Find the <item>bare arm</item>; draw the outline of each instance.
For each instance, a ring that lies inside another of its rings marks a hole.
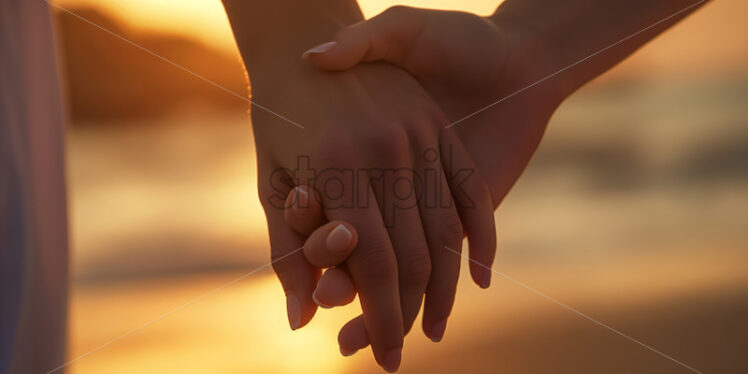
[[[272,66],[297,63],[303,51],[319,40],[331,37],[343,26],[354,23],[363,19],[356,1],[349,0],[223,0],[224,5],[238,46],[253,85],[264,83],[265,71]]]
[[[574,65],[559,75],[556,85],[563,95],[567,95],[620,62],[648,42],[706,3],[708,0],[574,0],[554,1],[532,0],[509,0],[500,5],[489,19],[499,26],[525,34],[539,43],[528,47],[544,49],[537,54],[549,57],[553,63],[545,68],[549,74]]]

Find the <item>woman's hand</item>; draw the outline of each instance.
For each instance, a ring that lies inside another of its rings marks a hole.
[[[420,308],[421,294],[426,290],[424,329],[432,337],[445,322],[453,301],[459,258],[444,256],[443,247],[458,248],[463,226],[470,242],[471,274],[478,283],[487,287],[494,254],[495,238],[491,205],[497,206],[523,171],[541,139],[550,116],[563,99],[705,2],[700,0],[684,6],[681,0],[629,1],[569,0],[551,3],[538,0],[508,0],[488,19],[464,13],[394,8],[377,17],[342,30],[334,43],[324,43],[304,55],[322,70],[347,70],[334,75],[311,72],[293,63],[302,49],[329,38],[341,26],[362,20],[354,0],[320,0],[315,2],[223,0],[254,89],[253,105],[264,112],[253,111],[260,175],[260,193],[268,218],[275,268],[288,295],[289,319],[295,329],[313,316],[312,288],[320,272],[294,251],[304,238],[284,223],[283,208],[278,206],[293,185],[309,184],[322,191],[326,218],[346,221],[358,228],[361,243],[345,263],[360,294],[364,315],[348,323],[341,332],[341,349],[345,337],[358,337],[358,348],[371,342],[377,362],[390,371],[399,366],[402,338]],[[402,180],[418,193],[415,175],[427,170],[431,159],[451,176],[437,178],[438,191],[463,192],[475,209],[465,209],[466,204],[435,207],[428,212],[423,201],[395,187]],[[306,183],[289,171],[301,169],[299,155],[307,156],[317,167],[343,171],[364,166],[396,171],[394,180],[367,172],[352,182],[339,182],[339,194],[327,195],[327,178]],[[481,177],[457,185],[455,170],[472,170],[475,161]],[[378,60],[390,62],[413,74],[422,87],[398,69],[381,64],[354,66],[360,62]],[[446,147],[452,152],[448,163],[438,150],[435,157],[419,160],[416,156]],[[289,133],[288,122],[305,129],[303,134]],[[364,205],[345,206],[346,201],[368,202]],[[349,232],[335,228],[327,236]]]
[[[304,256],[311,265],[320,269],[327,269],[317,282],[312,298],[317,305],[324,308],[329,308],[346,305],[353,301],[357,293],[349,272],[344,261],[351,252],[351,243],[357,243],[358,235],[353,226],[343,221],[336,221],[327,223],[322,208],[315,198],[308,202],[309,196],[316,196],[316,192],[307,186],[298,186],[288,195],[284,216],[286,224],[298,233],[308,236],[303,248]],[[441,341],[446,328],[447,318],[437,318],[449,314],[454,299],[452,278],[441,277],[435,273],[430,282],[423,319],[423,328],[425,333],[433,342]],[[351,321],[341,330],[338,338],[341,352],[346,357],[369,345],[369,338],[363,321],[360,317]],[[444,285],[448,286],[445,290]]]
[[[385,369],[394,370],[399,364],[402,340],[418,314],[425,293],[433,324],[446,319],[451,308],[458,276],[460,258],[443,247],[461,248],[463,222],[468,226],[471,254],[489,266],[495,250],[495,240],[492,204],[487,186],[473,171],[475,167],[454,133],[442,130],[443,114],[416,81],[404,71],[384,64],[372,64],[333,74],[307,69],[298,59],[293,64],[278,63],[250,71],[250,77],[259,76],[253,85],[253,98],[304,127],[300,129],[270,113],[254,109],[252,117],[257,148],[260,197],[268,220],[274,265],[288,297],[289,318],[295,329],[310,320],[316,308],[311,295],[318,272],[305,264],[301,254],[284,257],[299,247],[299,237],[287,228],[283,219],[285,196],[293,186],[310,185],[318,191],[321,204],[328,219],[348,222],[359,230],[359,245],[346,264],[360,297],[363,315],[347,325],[367,331],[377,360]],[[486,287],[489,271],[478,267],[472,275]],[[465,170],[467,178],[456,180],[449,175],[454,170]],[[450,192],[461,191],[467,201],[454,202]],[[441,149],[449,149],[449,164],[444,164]],[[272,83],[267,77],[278,77]]]
[[[333,74],[318,71],[305,65],[298,56],[311,44],[331,36],[341,26],[361,17],[349,1],[329,0],[316,2],[223,0],[252,84],[252,117],[257,151],[260,198],[268,220],[273,266],[286,292],[289,320],[293,329],[305,325],[317,310],[312,295],[319,272],[297,250],[305,239],[284,222],[285,200],[293,186],[307,185],[316,188],[327,219],[347,222],[357,229],[360,243],[345,264],[360,296],[363,314],[350,323],[370,338],[376,361],[389,371],[398,367],[403,339],[417,315],[426,292],[426,313],[435,323],[446,318],[451,308],[461,259],[443,247],[460,248],[464,226],[469,238],[471,254],[489,265],[496,247],[491,198],[485,183],[474,171],[474,164],[454,132],[443,131],[444,114],[414,78],[405,72],[387,64],[372,64]],[[490,273],[481,267],[472,274],[483,285],[488,285]],[[451,156],[446,160],[443,149]],[[452,200],[453,193],[460,205]]]

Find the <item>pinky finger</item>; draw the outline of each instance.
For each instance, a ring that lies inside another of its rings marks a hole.
[[[448,180],[464,230],[468,238],[470,262],[469,266],[471,275],[475,283],[482,288],[488,288],[491,280],[491,267],[495,258],[496,246],[496,231],[493,204],[488,186],[478,173],[475,164],[462,144],[451,131],[447,130],[444,136],[444,146],[447,148],[442,151],[444,168],[448,175]],[[457,253],[459,248],[447,248]]]

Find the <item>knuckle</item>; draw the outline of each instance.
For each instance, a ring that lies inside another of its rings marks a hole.
[[[333,164],[351,157],[355,154],[357,147],[356,141],[352,135],[346,134],[336,134],[332,135],[326,136],[321,140],[317,149],[318,156],[322,162],[327,163],[333,163]]]
[[[273,270],[276,274],[281,280],[289,278],[292,274],[292,269],[287,266],[285,262],[285,255],[277,253],[271,253],[271,259],[272,263],[271,264]]]
[[[375,132],[366,135],[366,142],[369,148],[386,157],[389,157],[394,159],[407,157],[409,150],[409,139],[407,133],[404,129],[393,126],[386,127],[381,125]]]
[[[393,254],[388,246],[381,242],[375,241],[370,243],[364,250],[361,255],[363,263],[363,268],[361,272],[362,276],[369,280],[392,279],[396,279],[397,275],[397,269]]]
[[[435,106],[430,106],[431,110],[427,111],[427,113],[432,123],[439,127],[437,129],[441,130],[450,123],[450,121],[445,112],[441,109]]]
[[[440,232],[442,236],[441,241],[446,245],[455,245],[453,244],[458,243],[462,240],[464,233],[464,229],[460,218],[456,211],[452,211],[446,214],[445,214],[442,220],[442,229]]]
[[[413,135],[414,139],[424,139],[434,138],[435,134],[440,134],[449,122],[445,114],[436,106],[432,103],[426,102],[413,104],[416,108],[405,121],[408,125],[409,131]]]
[[[420,112],[422,117],[421,122],[425,125],[422,127],[429,129],[433,131],[441,132],[442,129],[449,124],[449,120],[447,116],[443,111],[443,110],[433,103],[429,102],[426,102],[422,104]]]
[[[431,261],[427,250],[422,250],[414,251],[415,254],[406,259],[403,265],[403,270],[402,278],[406,281],[420,284],[428,281],[430,277],[432,268]]]

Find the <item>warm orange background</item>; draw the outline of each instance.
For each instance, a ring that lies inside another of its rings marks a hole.
[[[711,3],[573,96],[555,114],[543,145],[524,176],[497,213],[500,244],[496,270],[704,372],[748,372],[744,351],[748,341],[748,251],[748,105],[748,25],[744,21],[748,6],[743,0],[723,0]],[[76,19],[56,12],[71,114],[68,148],[73,265],[70,359],[75,358],[269,261],[264,219],[256,194],[256,179],[251,132],[245,103]],[[359,307],[320,311],[311,324],[297,332],[288,331],[283,293],[268,268],[231,286],[190,305],[70,365],[71,373],[193,372],[228,373],[344,373],[379,372],[368,350],[344,359],[337,353],[336,331]],[[480,372],[685,372],[682,367],[498,275],[488,291],[477,290],[464,276],[443,343],[433,345],[416,329],[406,340],[402,372]],[[239,93],[247,89],[220,0],[58,0],[60,4]],[[368,17],[396,3],[491,13],[495,1],[423,0],[407,2],[361,1]]]

